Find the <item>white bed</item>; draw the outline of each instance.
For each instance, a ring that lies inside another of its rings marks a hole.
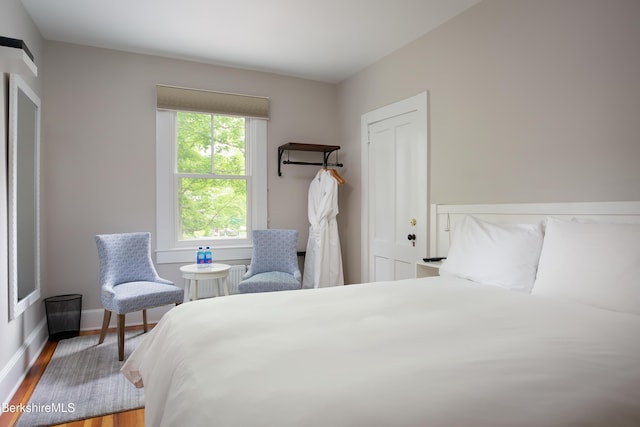
[[[554,285],[558,264],[548,255],[565,248],[553,242],[542,248],[540,272],[544,277],[531,294],[494,284],[482,284],[452,275],[331,288],[229,296],[186,303],[168,312],[123,366],[123,373],[136,385],[145,387],[145,421],[148,426],[442,426],[508,427],[531,426],[640,426],[640,304],[640,281],[602,268],[584,268],[574,273],[586,290],[586,299],[571,298],[572,289],[582,290],[580,283]],[[640,269],[640,250],[635,253],[634,233],[633,227],[630,239],[616,237],[616,226],[610,234],[632,249],[618,257],[631,262],[631,268]],[[613,292],[627,293],[622,304],[617,297],[596,301],[598,280]],[[564,258],[562,265],[579,262],[584,241]],[[512,270],[498,272],[499,279],[514,277]],[[574,225],[562,223],[552,226],[561,231]],[[604,230],[588,226],[578,234],[590,236],[590,229]],[[556,236],[558,232],[550,226],[547,231]]]

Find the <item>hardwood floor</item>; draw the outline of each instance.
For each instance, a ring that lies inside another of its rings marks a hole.
[[[129,427],[144,426],[144,409],[136,409],[103,416],[97,417],[66,423],[56,425],[51,427]],[[52,356],[57,345],[56,342],[48,341],[35,363],[31,368],[20,386],[11,400],[9,405],[14,405],[27,404],[36,386]],[[20,412],[3,412],[0,418],[0,427],[14,427],[20,416]],[[80,335],[88,335],[99,334],[99,331],[83,331]],[[126,330],[135,330],[142,329],[142,326],[127,327]],[[108,333],[115,333],[115,329],[110,329]],[[153,324],[148,326],[152,328]]]
[[[81,420],[73,422],[56,425],[55,427],[125,427],[144,426],[144,409],[136,409],[138,410],[127,411],[109,415]]]

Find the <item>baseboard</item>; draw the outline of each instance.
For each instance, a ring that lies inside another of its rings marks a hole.
[[[0,397],[4,405],[9,403],[11,399],[22,383],[32,365],[33,366],[48,340],[48,333],[46,319],[44,317],[27,337],[21,347],[18,349],[0,372]]]
[[[81,316],[81,330],[97,330],[101,329],[104,313],[104,309],[93,309],[89,310],[83,310]],[[175,306],[171,305],[158,307],[147,310],[147,317],[148,323],[157,323],[165,313]],[[142,311],[136,311],[138,312],[128,313],[125,317],[125,325],[128,326],[142,325],[143,321],[142,316]],[[116,328],[117,315],[111,315],[110,327]]]

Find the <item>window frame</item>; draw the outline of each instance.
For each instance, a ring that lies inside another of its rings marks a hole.
[[[156,113],[156,200],[157,240],[156,259],[157,263],[174,263],[195,262],[195,251],[198,246],[211,246],[214,250],[215,259],[220,261],[250,259],[252,251],[251,229],[267,228],[267,120],[245,117],[246,122],[246,144],[245,151],[247,159],[246,172],[248,208],[248,227],[246,239],[201,239],[194,241],[178,241],[179,221],[179,210],[177,196],[178,181],[177,162],[177,110],[158,109]],[[218,177],[224,180],[225,174]]]

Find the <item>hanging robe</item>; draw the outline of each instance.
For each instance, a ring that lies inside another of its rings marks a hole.
[[[310,185],[308,199],[308,216],[310,224],[309,235],[304,265],[303,281],[302,288],[314,288],[344,285],[343,271],[339,236],[336,218],[339,211],[338,206],[338,184],[335,178],[326,170],[320,170]]]

